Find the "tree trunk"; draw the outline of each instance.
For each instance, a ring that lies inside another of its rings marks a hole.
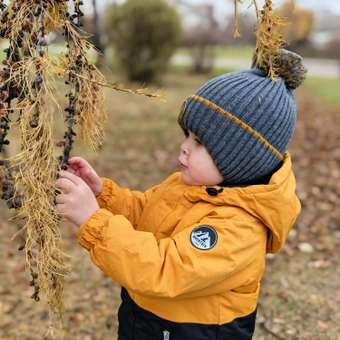
[[[101,42],[100,29],[99,31],[98,21],[97,2],[96,0],[92,0],[93,12],[93,25],[94,31],[92,39],[92,41],[94,45],[98,50],[99,52],[99,56],[97,61],[97,65],[100,64],[102,64],[102,60],[104,56],[104,47]]]

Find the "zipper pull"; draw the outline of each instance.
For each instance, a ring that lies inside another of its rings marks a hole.
[[[163,330],[163,340],[170,340],[170,332],[166,330]]]

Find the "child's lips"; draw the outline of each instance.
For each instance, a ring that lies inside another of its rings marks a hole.
[[[184,170],[188,168],[188,166],[184,164],[180,161],[178,163],[181,170]]]

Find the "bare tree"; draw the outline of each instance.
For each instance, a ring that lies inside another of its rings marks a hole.
[[[95,47],[101,52],[103,52],[103,46],[101,42],[100,29],[99,31],[98,19],[97,2],[96,0],[92,0],[93,14],[93,31],[94,29],[92,41]]]
[[[283,34],[285,39],[292,49],[296,48],[301,47],[306,44],[315,24],[315,20],[313,11],[309,9],[304,8],[297,5],[295,0],[287,0],[277,9],[277,13],[282,17],[286,18],[288,23],[283,29]]]
[[[189,14],[196,18],[197,24],[186,27],[184,31],[185,33],[184,43],[190,50],[192,61],[193,71],[199,73],[211,71],[214,65],[215,57],[215,52],[213,47],[217,44],[218,39],[220,36],[218,21],[215,19],[214,6],[210,3],[198,5],[194,5],[184,0],[167,0],[171,3],[183,9],[183,11],[189,12]]]

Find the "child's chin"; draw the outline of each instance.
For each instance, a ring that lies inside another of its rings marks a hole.
[[[182,172],[181,173],[181,178],[182,182],[186,185],[198,185],[193,179]]]
[[[189,185],[190,185],[191,182],[187,175],[182,172],[181,173],[181,179],[184,184]]]

